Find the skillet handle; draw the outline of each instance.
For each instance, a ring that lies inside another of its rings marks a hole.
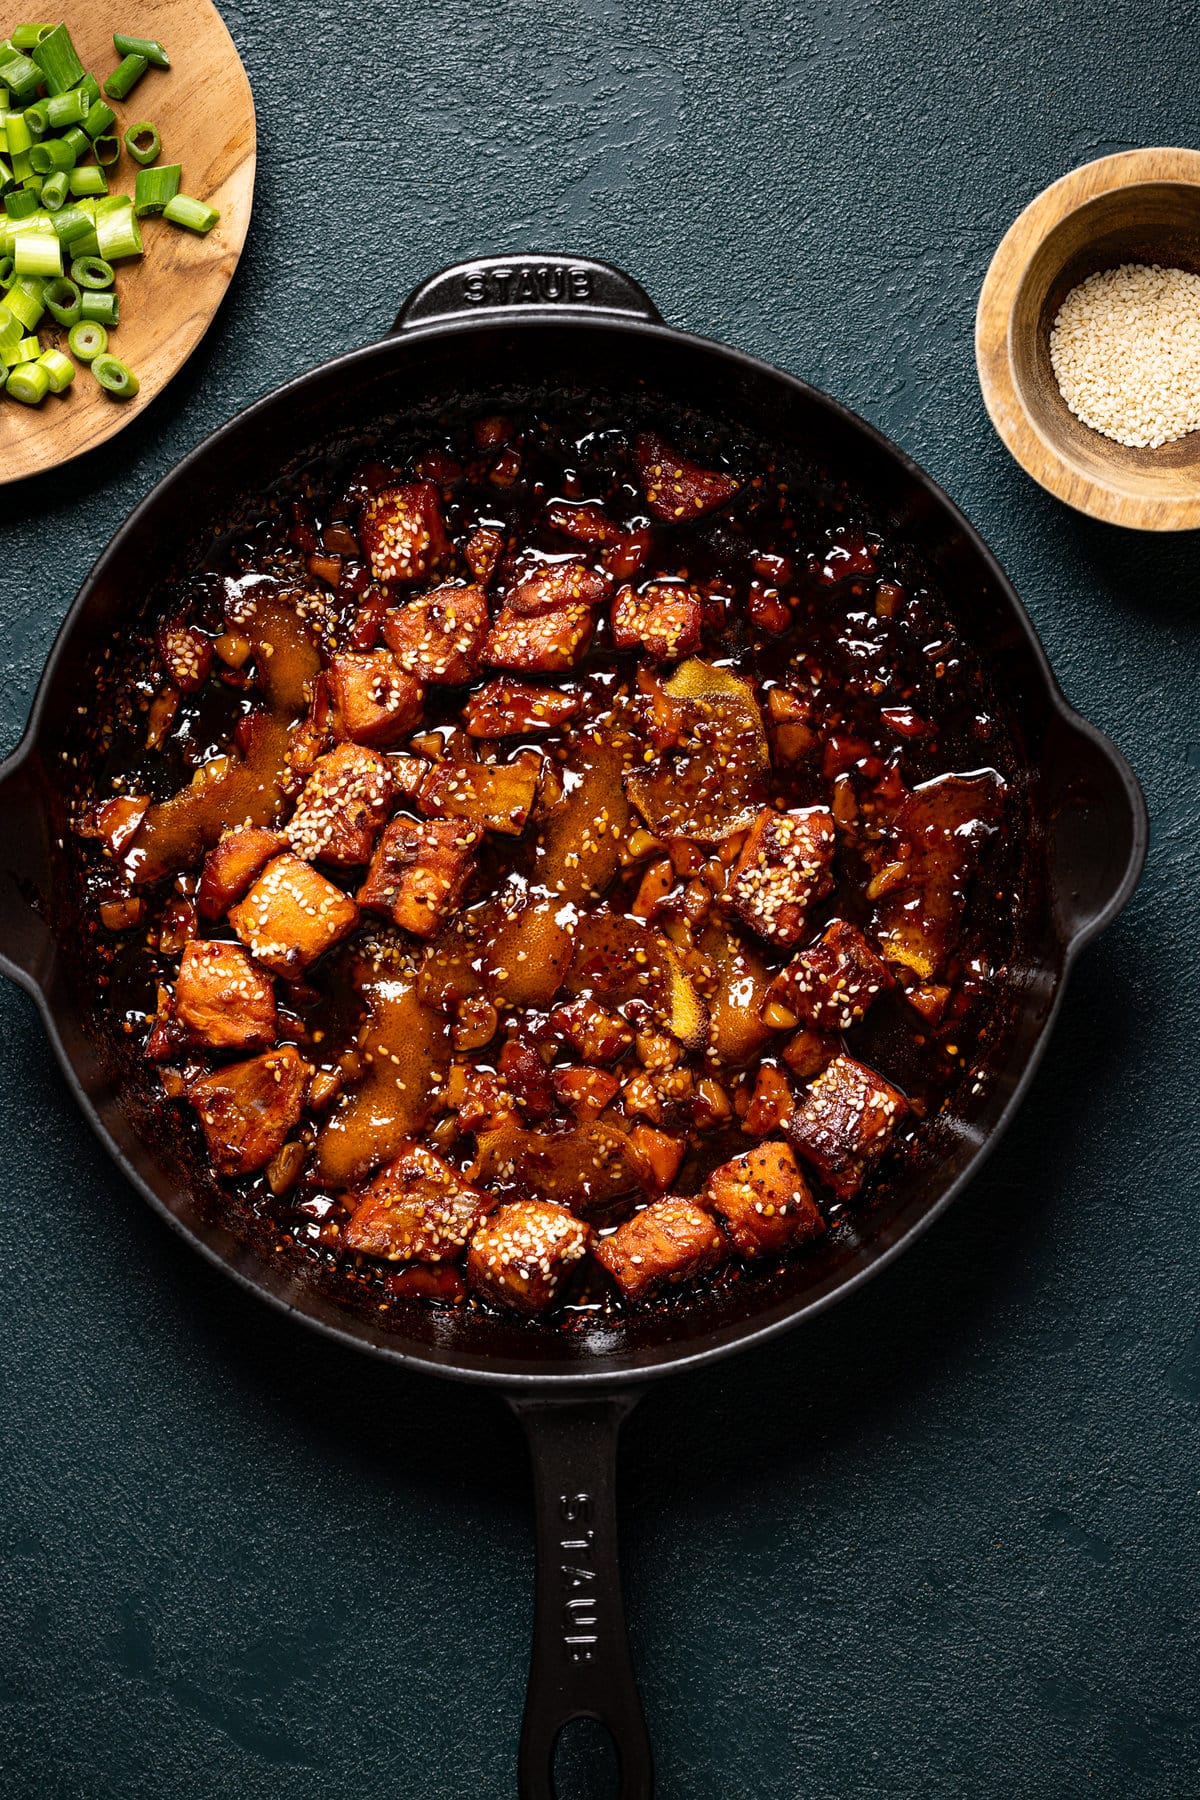
[[[536,1582],[532,1655],[519,1755],[519,1800],[555,1800],[553,1769],[556,1742],[565,1723],[576,1718],[598,1719],[613,1737],[620,1763],[620,1800],[651,1800],[654,1786],[652,1752],[628,1646],[617,1553],[615,1491],[617,1441],[620,1426],[636,1402],[636,1394],[581,1400],[508,1397],[527,1433],[535,1480]]]
[[[1104,929],[1128,902],[1140,878],[1147,853],[1149,826],[1146,802],[1136,775],[1115,745],[1089,722],[1075,715],[1056,721],[1046,745],[1043,762],[1048,788],[1047,826],[1049,834],[1053,908],[1061,932],[1073,951]]]
[[[538,254],[482,257],[451,265],[421,283],[402,305],[390,335],[402,335],[420,328],[484,315],[498,319],[519,315],[543,322],[565,315],[606,316],[662,324],[661,314],[638,283],[613,265],[583,256]]]
[[[0,765],[0,972],[37,996],[41,991],[55,953],[54,935],[46,918],[50,888],[50,833],[44,779],[38,759],[19,751]]]

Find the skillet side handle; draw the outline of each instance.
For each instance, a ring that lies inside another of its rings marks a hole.
[[[1076,950],[1104,929],[1126,905],[1140,878],[1147,854],[1149,825],[1146,801],[1135,773],[1115,745],[1096,728],[1077,716],[1058,723],[1047,744],[1045,760],[1048,806],[1047,816],[1054,911],[1065,940]]]
[[[50,830],[39,764],[33,756],[19,752],[0,764],[0,972],[37,996],[41,991],[55,951],[54,936],[47,921],[50,889]]]
[[[620,1763],[620,1800],[651,1800],[654,1786],[652,1752],[629,1650],[617,1554],[615,1488],[617,1442],[621,1424],[636,1402],[636,1394],[577,1400],[509,1397],[528,1438],[535,1484],[536,1582],[532,1655],[519,1755],[519,1800],[555,1800],[553,1769],[556,1742],[565,1723],[578,1717],[599,1720],[613,1737]]]
[[[424,327],[485,315],[495,318],[535,315],[541,322],[565,315],[605,316],[662,324],[661,314],[639,284],[615,266],[587,257],[556,254],[487,256],[451,265],[421,283],[402,305],[390,335],[402,335]]]

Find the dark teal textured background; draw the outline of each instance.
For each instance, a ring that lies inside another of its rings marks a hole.
[[[1014,215],[1046,182],[1092,156],[1145,143],[1200,143],[1200,43],[1184,0],[868,0],[812,7],[771,0],[443,0],[438,4],[253,0],[223,8],[258,96],[260,157],[255,223],[231,296],[208,339],[167,394],[120,438],[59,476],[0,491],[0,748],[16,745],[53,633],[91,562],[131,505],[206,431],[282,379],[382,331],[404,292],[439,264],[479,251],[563,248],[612,258],[642,280],[670,320],[741,345],[827,388],[899,439],[960,501],[1016,579],[1070,699],[1120,743],[1146,786],[1154,828],[1148,873],[1127,914],[1082,960],[1047,1059],[1017,1125],[966,1200],[892,1272],[814,1327],[768,1350],[649,1393],[623,1447],[623,1532],[632,1628],[666,1800],[1022,1800],[1197,1795],[1199,1284],[1195,1131],[1200,629],[1196,538],[1150,541],[1078,519],[1026,481],[991,433],[974,380],[972,310],[990,252]],[[517,1430],[495,1398],[386,1372],[289,1327],[194,1259],[119,1180],[66,1096],[29,1001],[0,991],[0,1212],[4,1446],[0,1490],[0,1794],[15,1800],[490,1800],[511,1795],[532,1589],[527,1474]],[[575,1759],[563,1800],[598,1791]]]

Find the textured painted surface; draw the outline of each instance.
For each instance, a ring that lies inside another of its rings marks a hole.
[[[1068,515],[1013,468],[986,424],[971,366],[973,302],[991,249],[1019,205],[1075,162],[1132,144],[1200,142],[1200,48],[1182,0],[835,3],[523,0],[327,7],[257,0],[224,9],[259,99],[258,215],[235,291],[201,351],[162,401],[90,462],[0,496],[0,746],[16,743],[52,633],[89,564],[130,506],[207,430],[277,381],[382,329],[404,291],[438,264],[480,249],[572,248],[614,258],[643,280],[670,319],[733,340],[830,388],[913,450],[978,522],[1022,590],[1070,698],[1120,742],[1145,783],[1154,825],[1149,871],[1124,919],[1084,956],[1049,1055],[1018,1125],[966,1200],[897,1269],[817,1326],[772,1350],[651,1393],[627,1429],[623,1489],[629,1605],[665,1800],[1193,1796],[1197,1785],[1197,1425],[1200,1385],[1195,1128],[1200,629],[1195,538],[1149,543]],[[288,1329],[187,1254],[120,1183],[68,1102],[27,1001],[0,991],[0,1156],[4,1452],[0,1473],[0,1788],[6,1796],[132,1800],[486,1800],[511,1794],[529,1607],[528,1483],[516,1427],[489,1397],[393,1376]],[[599,1793],[575,1765],[563,1800]]]

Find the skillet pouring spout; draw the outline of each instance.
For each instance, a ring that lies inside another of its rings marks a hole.
[[[52,798],[40,757],[20,751],[0,765],[0,971],[37,997],[45,992],[56,953],[55,935],[50,921]]]

